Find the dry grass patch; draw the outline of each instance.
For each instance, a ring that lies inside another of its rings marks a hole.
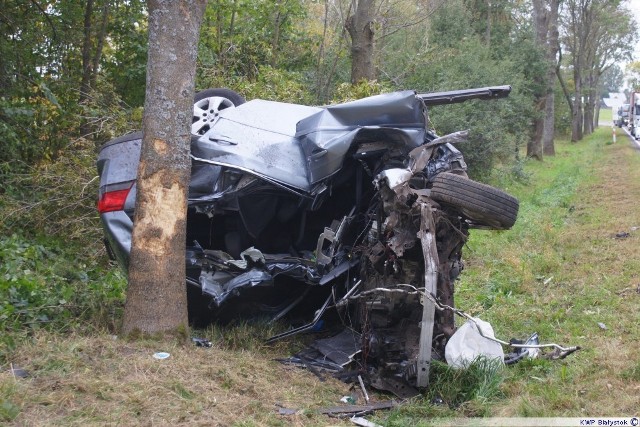
[[[90,337],[77,336],[63,337],[42,333],[35,338],[30,346],[24,347],[12,363],[30,372],[28,378],[14,378],[7,370],[0,375],[0,386],[6,399],[21,412],[14,421],[21,425],[204,425],[325,425],[334,421],[313,412],[318,407],[335,405],[340,397],[348,393],[348,386],[330,378],[322,382],[308,372],[282,365],[271,359],[282,356],[282,348],[262,348],[250,351],[225,349],[215,345],[211,348],[163,346],[150,342],[124,342],[107,335]],[[284,417],[277,415],[277,404],[302,410],[299,415]],[[160,350],[172,354],[167,360],[156,360],[151,355]]]

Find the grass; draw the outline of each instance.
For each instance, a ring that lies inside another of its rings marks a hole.
[[[601,108],[600,110],[599,117],[599,121],[610,125],[612,122],[612,110],[609,108]]]
[[[637,344],[640,338],[635,315],[640,307],[640,259],[637,252],[640,239],[640,214],[637,203],[640,198],[640,154],[633,149],[626,138],[616,145],[611,145],[607,129],[603,129],[579,144],[559,143],[556,158],[527,165],[530,182],[511,186],[508,190],[522,201],[519,219],[511,232],[473,232],[466,252],[467,268],[457,289],[457,304],[492,323],[498,336],[524,338],[534,331],[540,333],[542,341],[583,346],[583,350],[567,359],[546,365],[540,372],[519,367],[510,371],[510,377],[504,383],[504,398],[492,405],[491,414],[501,416],[529,416],[634,415],[640,402],[640,383],[633,377],[634,367],[638,366]],[[615,238],[618,233],[629,233],[626,238]],[[597,323],[603,323],[608,329],[602,330]]]
[[[391,411],[377,413],[373,419],[384,426],[427,425],[445,417],[474,416],[621,416],[634,414],[640,406],[640,358],[637,351],[640,334],[636,320],[640,307],[640,267],[639,244],[640,154],[622,137],[617,144],[610,144],[610,132],[606,127],[578,144],[558,141],[556,157],[524,164],[525,181],[500,183],[522,201],[518,222],[511,231],[498,232],[474,230],[464,253],[466,266],[456,290],[456,306],[491,323],[499,338],[525,338],[536,330],[543,341],[582,346],[582,350],[561,361],[527,360],[507,369],[481,362],[459,372],[441,364],[433,364],[430,389],[424,395]],[[26,329],[6,350],[0,371],[0,424],[35,425],[172,425],[176,424],[237,426],[280,425],[352,425],[346,420],[329,419],[316,409],[340,404],[339,398],[352,392],[347,385],[331,379],[322,382],[311,373],[279,364],[272,359],[292,354],[299,341],[264,346],[261,340],[272,332],[269,328],[240,325],[225,329],[215,326],[195,333],[213,340],[213,348],[182,347],[145,341],[129,342],[115,338],[106,326],[85,328],[72,316],[64,319],[68,327]],[[77,279],[51,264],[58,256],[29,244],[22,259],[10,258],[11,263],[32,263],[15,274],[19,280],[35,280],[34,274],[73,287],[74,280],[100,283],[91,275]],[[300,410],[295,416],[279,416],[276,405]],[[23,368],[30,374],[26,379],[11,375],[10,366]],[[155,351],[167,351],[172,355],[162,362],[152,358]],[[100,298],[107,306],[120,304],[110,293]],[[4,244],[23,245],[17,238]],[[374,399],[389,398],[372,392]]]

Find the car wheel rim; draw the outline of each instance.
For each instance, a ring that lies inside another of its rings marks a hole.
[[[220,112],[228,108],[231,108],[235,106],[229,99],[222,97],[215,96],[211,97],[205,98],[194,103],[194,106],[192,122],[192,134],[197,135],[204,135],[218,119]]]

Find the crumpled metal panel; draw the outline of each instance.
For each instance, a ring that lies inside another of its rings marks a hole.
[[[408,90],[378,95],[350,102],[330,106],[299,122],[296,131],[296,136],[305,135],[312,132],[331,130],[350,130],[361,127],[385,125],[385,127],[408,128],[425,128],[425,122],[421,101],[416,98],[414,91]]]
[[[239,259],[234,259],[228,254],[222,251],[214,250],[206,250],[200,253],[194,253],[194,262],[201,264],[207,260],[214,261],[218,264],[225,265],[225,269],[220,269],[208,267],[203,268],[198,281],[204,294],[209,295],[216,306],[220,306],[228,299],[240,294],[248,289],[258,286],[271,286],[275,277],[279,275],[284,275],[295,279],[307,284],[316,284],[322,279],[312,261],[288,256],[271,255],[267,257],[259,250],[252,247],[241,253]]]
[[[300,141],[307,164],[310,183],[315,183],[331,175],[340,169],[344,160],[344,156],[355,141],[372,142],[383,140],[391,144],[399,144],[411,147],[416,147],[424,142],[426,123],[422,104],[413,91],[403,91],[379,95],[347,103],[330,106],[298,122],[296,136]]]
[[[413,148],[423,143],[425,139],[425,116],[422,104],[413,91],[402,91],[370,97],[360,100],[322,108],[260,100],[251,101],[232,109],[224,110],[218,122],[204,135],[192,145],[192,157],[198,162],[232,167],[252,173],[269,181],[274,181],[309,193],[313,185],[337,172],[343,164],[345,155],[355,142],[381,141]]]
[[[308,191],[310,187],[307,177],[305,163],[299,143],[295,137],[296,122],[321,110],[320,108],[261,100],[252,100],[235,108],[224,110],[219,119],[211,129],[191,146],[191,155],[195,160],[222,166],[229,166],[250,172],[269,181],[276,181],[301,190]]]

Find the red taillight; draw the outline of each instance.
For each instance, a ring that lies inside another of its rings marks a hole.
[[[124,209],[125,202],[129,193],[132,188],[120,189],[122,190],[107,191],[103,193],[99,201],[97,206],[99,213],[103,213],[122,210]]]

